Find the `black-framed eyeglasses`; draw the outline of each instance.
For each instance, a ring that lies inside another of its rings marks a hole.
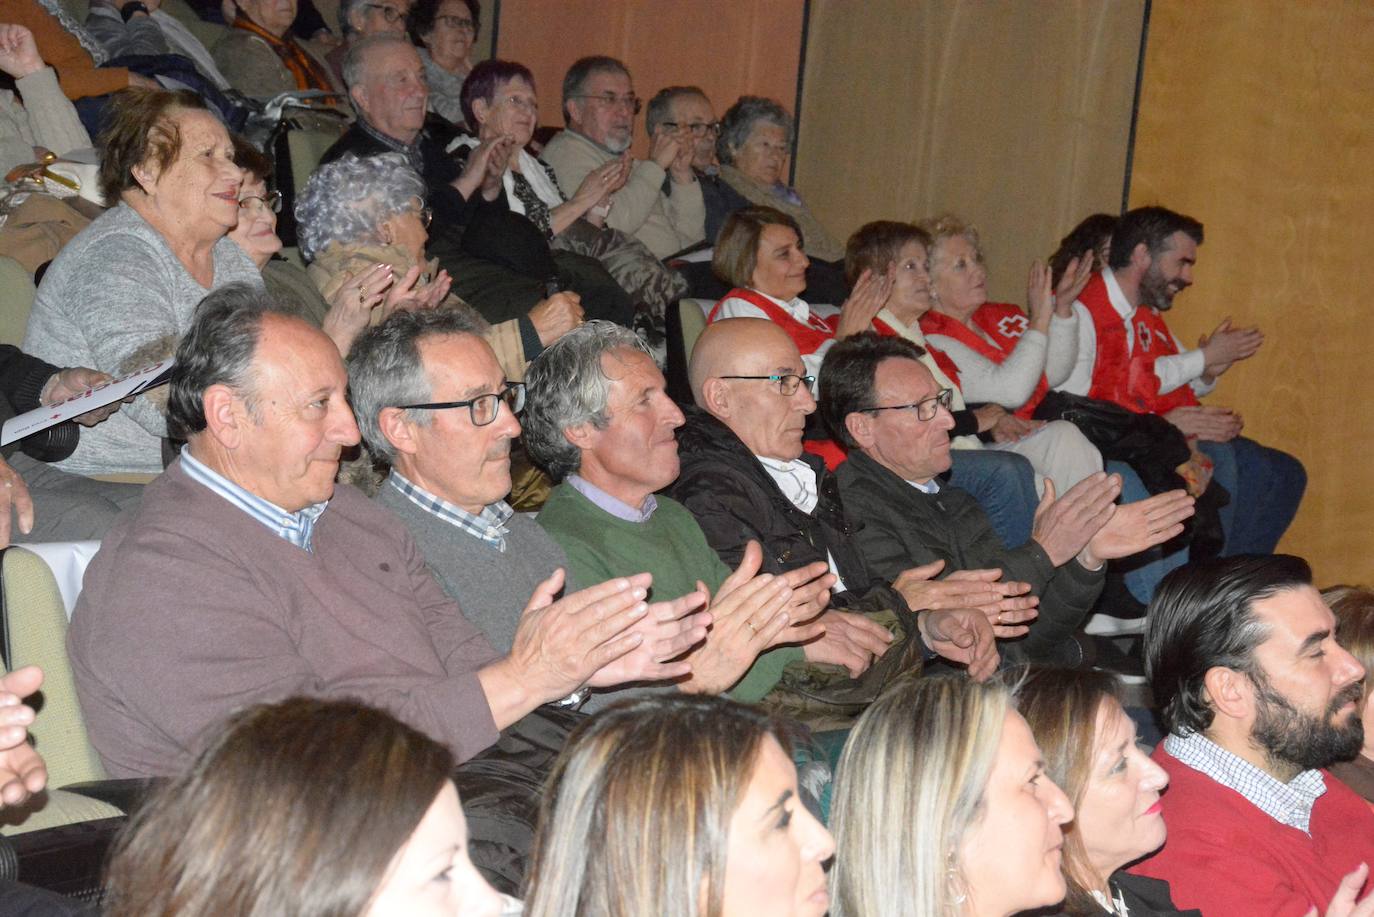
[[[496,421],[502,402],[506,405],[513,415],[517,415],[522,411],[525,404],[525,384],[520,382],[506,382],[500,393],[490,393],[478,396],[472,399],[458,401],[401,405],[396,406],[404,410],[442,410],[465,407],[469,409],[471,420],[474,426],[484,426]]]
[[[269,210],[277,215],[281,212],[283,199],[280,191],[272,191],[263,196],[251,196],[240,199],[238,203],[240,209],[251,213],[263,209]]]
[[[937,416],[938,408],[944,408],[947,412],[952,408],[953,390],[945,387],[936,395],[917,402],[899,405],[879,406],[861,409],[866,413],[890,410],[900,410],[913,409],[919,421],[931,421]]]
[[[384,19],[388,24],[393,24],[403,19],[405,15],[404,12],[386,4],[374,3],[368,3],[363,5],[368,9],[381,11]]]
[[[664,121],[660,125],[670,131],[676,131],[683,128],[687,129],[694,137],[713,136],[718,136],[721,129],[720,121],[685,124],[680,122]]]
[[[795,394],[804,382],[809,391],[815,383],[815,375],[777,374],[773,375],[730,375],[722,376],[718,378],[733,380],[756,380],[772,382],[777,385],[779,393],[785,397],[789,397]]]
[[[425,229],[429,228],[432,222],[433,216],[433,210],[428,207],[423,207],[418,211],[417,215],[422,225]]]
[[[582,94],[569,97],[575,99],[585,99],[595,101],[610,108],[625,107],[631,108],[634,114],[638,115],[642,109],[642,101],[635,95],[618,96],[612,93],[608,92],[600,94]]]

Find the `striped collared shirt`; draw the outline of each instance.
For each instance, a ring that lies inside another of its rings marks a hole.
[[[1327,791],[1322,773],[1313,769],[1303,771],[1286,784],[1268,773],[1218,745],[1200,733],[1195,732],[1185,736],[1170,734],[1164,739],[1164,749],[1177,760],[1239,794],[1277,822],[1310,834],[1310,818],[1315,801]]]
[[[500,500],[485,507],[480,515],[474,515],[412,483],[393,468],[387,482],[415,505],[475,537],[502,553],[506,551],[506,535],[510,533],[506,525],[515,512],[506,502]]]
[[[205,486],[268,528],[285,541],[312,553],[313,529],[328,505],[327,501],[308,506],[295,513],[289,512],[247,490],[195,459],[185,447],[181,453],[182,468],[188,477]]]

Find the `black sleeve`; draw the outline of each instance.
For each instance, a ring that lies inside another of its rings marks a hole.
[[[956,425],[948,432],[951,438],[962,436],[978,434],[978,419],[971,409],[952,413]]]
[[[61,369],[38,358],[26,354],[17,347],[5,344],[0,346],[0,392],[19,414],[39,407],[42,388],[50,377]]]

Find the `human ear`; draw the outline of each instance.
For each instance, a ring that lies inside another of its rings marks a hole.
[[[861,450],[869,447],[873,444],[872,415],[856,411],[846,415],[844,421],[846,429],[857,445]]]
[[[701,394],[701,407],[713,415],[719,417],[729,416],[731,406],[730,387],[725,380],[717,378],[708,378],[703,384]]]
[[[1208,670],[1204,676],[1204,688],[1215,711],[1232,719],[1246,719],[1254,710],[1254,686],[1249,676],[1228,667],[1217,666]]]
[[[583,451],[590,449],[599,431],[591,423],[584,423],[564,429],[564,436],[570,444]]]
[[[407,417],[404,409],[389,406],[382,409],[378,416],[378,425],[383,435],[393,448],[406,455],[415,455],[419,448],[414,436],[413,424]]]
[[[1148,246],[1145,242],[1141,242],[1136,245],[1131,254],[1131,262],[1132,266],[1142,269],[1148,268],[1152,261]]]
[[[248,412],[242,400],[229,386],[222,384],[215,384],[207,387],[202,397],[203,409],[206,420],[206,431],[225,449],[235,449],[241,444]]]

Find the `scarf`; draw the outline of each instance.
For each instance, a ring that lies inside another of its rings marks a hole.
[[[845,256],[844,246],[835,240],[816,219],[792,189],[785,189],[786,194],[782,195],[770,189],[763,188],[733,166],[722,164],[720,168],[720,179],[753,204],[772,207],[789,215],[796,221],[801,229],[806,251],[823,261],[843,261]]]
[[[552,172],[548,166],[522,148],[518,152],[520,172],[508,167],[503,177],[503,184],[508,205],[512,212],[525,216],[538,225],[548,238],[552,238],[550,210],[564,203],[565,199]],[[461,147],[471,149],[479,145],[480,141],[468,134],[457,138],[448,145],[446,152],[450,152]]]
[[[268,43],[294,78],[297,90],[315,90],[332,91],[333,87],[328,73],[301,45],[291,38],[284,39],[276,37],[251,20],[240,10],[233,24],[234,28],[245,30],[261,38]]]

